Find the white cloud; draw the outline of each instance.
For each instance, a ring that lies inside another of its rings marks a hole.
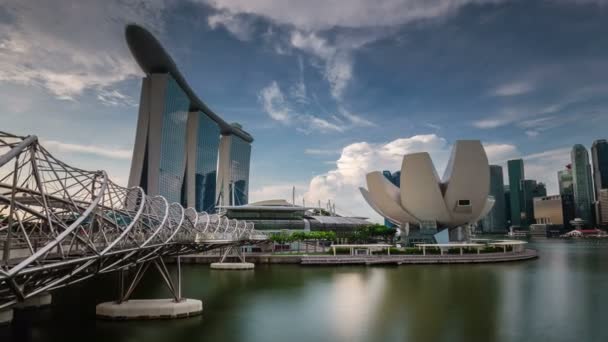
[[[117,90],[100,89],[98,92],[97,97],[98,100],[103,103],[110,106],[119,106],[123,105],[127,106],[136,107],[138,104],[133,98],[122,93]]]
[[[492,94],[496,96],[513,96],[520,95],[531,92],[534,88],[533,84],[526,82],[515,82],[511,83],[508,83],[500,86],[493,90]]]
[[[266,113],[274,120],[279,121],[284,123],[288,123],[291,121],[291,117],[290,110],[286,102],[285,96],[283,94],[276,81],[272,81],[271,84],[261,90],[259,94],[259,98]]]
[[[0,81],[42,87],[59,99],[72,100],[86,89],[101,90],[112,93],[112,88],[116,83],[141,73],[131,57],[124,41],[124,24],[132,22],[137,22],[156,31],[162,30],[162,12],[165,7],[164,1],[125,1],[111,0],[102,2],[87,0],[77,2],[62,0],[34,4],[16,0],[9,0],[2,5],[10,18],[0,23]]]
[[[462,6],[473,3],[495,3],[501,0],[386,0],[378,1],[356,0],[331,1],[317,0],[305,1],[291,0],[198,0],[210,5],[218,11],[209,17],[209,25],[214,28],[221,24],[238,37],[250,37],[252,30],[249,17],[253,16],[262,17],[277,25],[282,26],[291,32],[288,48],[275,44],[275,50],[282,53],[293,48],[303,51],[323,61],[322,74],[329,84],[332,96],[340,101],[353,77],[354,58],[352,52],[365,45],[393,33],[393,27],[419,20],[439,18],[457,12]],[[327,37],[327,32],[333,28],[346,29],[331,41]],[[266,38],[273,35],[265,34]]]
[[[341,150],[323,149],[316,149],[308,148],[304,150],[304,153],[308,155],[332,155],[341,153]]]
[[[353,126],[366,127],[377,126],[374,123],[341,107],[339,109],[340,114],[347,119],[348,119]]]
[[[571,148],[560,148],[527,155],[523,157],[524,163],[525,175],[527,179],[534,179],[542,182],[547,185],[547,190],[549,195],[559,193],[559,189],[557,181],[557,172],[565,168],[565,166],[571,162],[570,155]]]
[[[275,199],[282,199],[286,200],[291,203],[292,199],[292,194],[293,188],[295,185],[296,195],[296,204],[302,204],[302,194],[306,188],[306,184],[296,183],[294,184],[277,184],[260,186],[250,190],[249,194],[250,198],[250,202],[254,202],[259,201]]]
[[[358,187],[364,186],[366,173],[376,170],[389,170],[393,171],[399,169],[404,154],[425,151],[430,152],[439,171],[445,167],[449,153],[446,140],[434,134],[413,136],[408,138],[397,139],[387,143],[375,144],[364,142],[353,143],[343,148],[341,154],[336,163],[336,168],[326,173],[313,177],[304,196],[307,202],[315,203],[319,200],[324,203],[328,200],[335,202],[338,212],[347,215],[367,216],[379,220],[378,215],[373,212],[361,197]]]
[[[46,148],[53,153],[55,152],[66,153],[75,153],[91,155],[107,158],[129,160],[132,156],[132,150],[109,147],[104,146],[88,145],[68,143],[52,140],[44,140],[40,143]]]
[[[309,31],[317,31],[326,30],[334,27],[357,28],[370,28],[403,24],[422,19],[430,19],[445,16],[455,12],[462,6],[472,3],[495,3],[499,0],[380,0],[376,1],[360,0],[336,0],[332,1],[320,0],[301,1],[297,0],[202,0],[217,9],[235,13],[250,14],[264,17],[280,24],[293,26],[299,29]]]
[[[509,159],[515,158],[520,155],[520,154],[516,146],[511,144],[492,144],[494,143],[486,144],[484,143],[483,145],[487,155],[488,159],[491,164],[497,164],[506,162]]]
[[[313,115],[296,113],[286,98],[276,81],[272,81],[269,85],[261,90],[258,97],[266,113],[274,120],[287,125],[292,124],[298,124],[297,130],[306,134],[317,132],[325,133],[326,132],[342,132],[346,129],[341,125]]]
[[[254,27],[251,21],[245,17],[230,13],[230,12],[223,11],[212,15],[208,17],[208,23],[210,28],[215,29],[220,26],[222,26],[240,40],[245,41],[250,40],[254,32]]]
[[[365,186],[365,175],[370,172],[386,170],[395,171],[401,169],[401,163],[405,154],[419,152],[429,152],[439,175],[442,175],[450,155],[451,146],[445,139],[434,134],[427,134],[398,139],[386,143],[376,144],[361,142],[351,144],[343,148],[339,158],[335,163],[335,169],[317,176],[313,177],[304,196],[307,202],[315,203],[319,200],[324,203],[328,200],[335,202],[338,212],[347,215],[353,215],[370,217],[377,221],[381,220],[379,216],[366,204],[358,190],[360,186]],[[507,160],[521,155],[515,145],[500,143],[485,143],[484,146],[490,163],[497,164],[504,164]],[[319,154],[326,152],[313,150],[312,152]]]

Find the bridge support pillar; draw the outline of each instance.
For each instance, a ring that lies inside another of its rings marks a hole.
[[[210,268],[216,270],[250,270],[255,268],[255,264],[246,262],[243,254],[239,246],[231,246],[226,249],[219,262],[210,264]],[[241,262],[225,262],[225,259],[229,256],[236,256]]]
[[[13,319],[13,310],[11,309],[0,309],[0,326],[7,325],[11,323]]]
[[[43,293],[32,297],[28,298],[24,301],[15,305],[15,309],[19,309],[38,308],[50,305],[52,302],[52,295],[49,293]]]
[[[119,297],[117,301],[100,303],[96,307],[96,316],[103,319],[122,320],[165,319],[189,317],[201,314],[203,309],[202,300],[182,298],[181,293],[181,260],[179,256],[177,258],[177,282],[174,281],[162,258],[142,263],[137,268],[131,279],[129,286],[125,289],[125,280],[127,280],[127,271],[123,270],[118,271],[119,281]],[[172,294],[174,298],[162,299],[145,299],[129,300],[130,297],[150,265],[154,265],[164,280],[164,283]]]
[[[179,301],[170,298],[168,299],[147,299],[129,300],[121,303],[113,302],[105,302],[97,305],[96,310],[97,317],[105,319],[119,320],[148,319],[161,319],[180,318],[193,316],[201,314],[203,309],[202,301],[194,299],[186,299],[184,298]]]

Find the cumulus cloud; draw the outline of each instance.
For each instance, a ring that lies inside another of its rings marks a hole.
[[[335,164],[335,168],[325,173],[313,177],[304,195],[307,202],[315,203],[319,200],[324,203],[328,200],[335,202],[338,212],[344,215],[366,216],[380,222],[380,218],[365,202],[359,192],[358,187],[365,186],[365,175],[372,171],[390,170],[392,172],[400,169],[403,155],[418,152],[426,152],[430,154],[437,171],[441,175],[445,169],[451,149],[450,144],[443,138],[434,134],[429,134],[397,139],[389,142],[376,144],[367,142],[359,142],[351,144],[343,148]],[[506,160],[521,157],[525,160],[525,171],[527,178],[545,182],[550,193],[558,190],[554,174],[569,161],[569,149],[559,149],[522,156],[516,145],[505,143],[483,143],[490,163],[501,165],[506,174]],[[321,154],[326,151],[311,150],[315,154]]]
[[[162,30],[162,13],[166,4],[161,0],[150,1],[136,0],[126,1],[112,0],[100,2],[91,0],[74,1],[62,0],[50,2],[32,3],[14,0],[3,3],[6,18],[0,22],[0,81],[41,87],[60,99],[72,100],[88,89],[103,90],[107,93],[100,99],[103,103],[116,83],[141,74],[138,67],[130,56],[122,37],[125,23],[133,22],[139,23],[158,32]]]
[[[319,200],[324,203],[329,199],[336,203],[337,210],[344,215],[352,215],[372,217],[378,221],[379,217],[366,204],[359,193],[358,187],[364,186],[366,173],[376,170],[389,170],[393,171],[399,169],[404,154],[425,151],[430,152],[439,171],[445,168],[449,152],[449,146],[445,139],[433,134],[429,135],[418,135],[407,138],[398,139],[385,143],[376,144],[367,142],[360,142],[351,144],[343,148],[340,156],[336,162],[336,168],[326,173],[313,177],[304,196],[307,202],[315,203]]]

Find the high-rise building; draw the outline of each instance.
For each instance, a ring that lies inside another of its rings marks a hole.
[[[511,225],[511,221],[510,217],[511,213],[510,189],[510,185],[505,185],[504,187],[505,211],[504,211],[507,224],[507,228]]]
[[[510,213],[511,225],[516,226],[522,226],[523,204],[523,193],[521,187],[521,183],[524,178],[524,164],[522,159],[517,159],[515,160],[509,160],[507,164],[508,168],[508,173],[510,193]]]
[[[503,173],[502,167],[497,165],[490,165],[490,195],[494,197],[495,201],[493,208],[485,218],[481,222],[483,232],[490,233],[501,233],[508,230],[507,224],[505,204],[505,197]]]
[[[220,153],[218,167],[217,194],[217,203],[222,206],[239,205],[243,205],[248,203],[249,169],[251,149],[251,145],[242,138],[235,135],[222,135],[220,142]]]
[[[558,179],[559,191],[560,195],[573,195],[573,184],[572,167],[569,163],[564,170],[558,171]]]
[[[570,223],[574,218],[574,210],[573,195],[556,195],[554,196],[534,197],[534,208],[535,222],[539,224],[556,225],[563,229],[567,229],[570,227]]]
[[[193,207],[198,211],[215,212],[218,165],[223,165],[223,157],[238,161],[239,165],[235,169],[238,175],[236,183],[239,188],[238,194],[245,194],[238,203],[247,203],[246,195],[248,191],[249,163],[252,137],[237,125],[229,125],[201,101],[187,83],[171,58],[164,50],[158,41],[146,30],[136,25],[128,25],[126,32],[127,42],[135,59],[146,74],[142,84],[138,119],[133,156],[129,178],[129,186],[141,186],[150,196],[163,195],[169,203],[177,202],[185,206]],[[228,155],[218,155],[225,136],[230,140],[238,140],[230,150]]]
[[[598,225],[602,226],[603,227],[608,227],[608,189],[601,189],[599,192],[597,203],[598,203],[597,209],[598,217]]]
[[[592,206],[593,202],[593,191],[591,171],[591,167],[589,161],[589,155],[586,148],[582,145],[578,144],[573,147],[571,152],[571,156],[573,179],[574,198],[576,209],[576,216],[589,224],[593,224]]]
[[[545,197],[547,194],[545,185],[534,180],[522,180],[521,185],[522,192],[523,196],[522,207],[522,225],[528,226],[535,223],[534,202],[534,198],[541,197]]]
[[[595,197],[599,199],[600,189],[608,189],[608,141],[604,139],[594,141],[591,149],[591,153],[593,166],[593,174],[595,189]]]

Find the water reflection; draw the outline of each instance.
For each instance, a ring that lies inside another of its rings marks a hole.
[[[608,317],[608,244],[575,243],[552,240],[537,243],[541,258],[532,262],[489,265],[413,266],[389,267],[302,267],[295,265],[259,265],[254,271],[242,272],[213,271],[202,265],[183,266],[184,281],[183,294],[204,300],[203,316],[173,321],[123,322],[99,321],[94,318],[94,304],[114,298],[116,292],[114,276],[103,277],[54,293],[55,304],[47,311],[18,313],[13,327],[0,331],[0,341],[152,341],[344,341],[519,341],[523,340],[582,341],[608,341],[608,330],[602,329],[604,317]],[[135,298],[170,296],[157,275],[149,273],[142,282],[146,285],[136,291]]]

